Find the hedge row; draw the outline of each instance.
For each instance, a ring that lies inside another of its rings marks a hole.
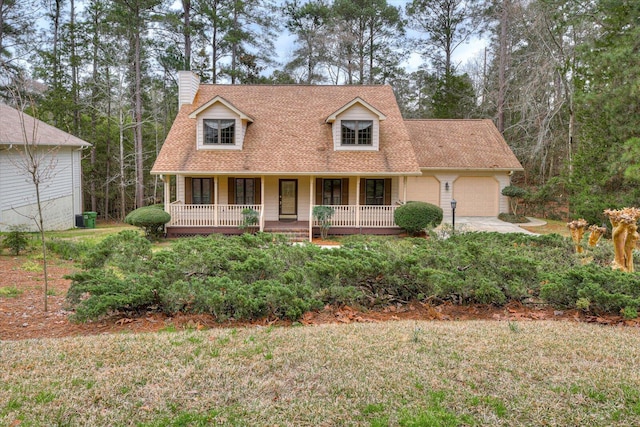
[[[328,250],[312,245],[291,245],[278,236],[263,234],[228,237],[211,236],[177,240],[170,248],[152,252],[148,241],[134,232],[123,232],[106,239],[87,252],[82,264],[84,271],[70,276],[72,283],[67,300],[75,308],[77,320],[93,319],[113,311],[148,311],[209,313],[220,319],[253,319],[265,316],[297,320],[304,312],[329,304],[347,304],[373,307],[415,300],[448,301],[458,304],[475,303],[501,305],[509,301],[542,297],[554,304],[596,311],[616,312],[626,308],[637,309],[640,301],[633,275],[623,275],[610,271],[611,250],[605,248],[589,254],[593,263],[585,267],[581,258],[574,254],[571,241],[557,235],[545,236],[487,233],[463,233],[444,239],[395,239],[354,236],[345,240],[341,248]]]

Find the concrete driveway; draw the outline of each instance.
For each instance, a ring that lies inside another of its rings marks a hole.
[[[467,231],[483,231],[505,233],[514,233],[537,234],[528,231],[522,228],[517,224],[502,221],[496,217],[455,217],[455,225],[456,231],[462,232]],[[530,222],[522,224],[528,227],[533,226],[540,226],[546,224],[546,222],[535,218],[529,218]],[[451,221],[449,217],[444,223],[451,225]]]

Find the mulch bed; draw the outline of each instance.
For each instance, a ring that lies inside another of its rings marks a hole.
[[[44,312],[44,281],[42,271],[37,271],[37,263],[23,256],[0,255],[0,287],[14,287],[22,292],[18,297],[0,297],[0,340],[16,340],[102,334],[126,331],[135,333],[152,332],[171,327],[177,329],[196,329],[266,325],[290,326],[292,322],[273,319],[263,319],[252,322],[218,322],[214,317],[207,315],[183,315],[169,316],[159,313],[147,313],[137,317],[129,317],[125,314],[117,314],[99,321],[80,324],[70,322],[68,318],[71,313],[65,309],[65,296],[71,281],[63,278],[77,269],[72,262],[55,260],[48,266],[49,284],[48,311]],[[307,325],[334,323],[375,322],[402,320],[458,321],[465,320],[526,321],[545,320],[593,322],[610,325],[640,326],[639,319],[625,321],[621,316],[588,316],[575,310],[562,311],[539,305],[527,306],[517,303],[512,303],[504,307],[482,306],[462,306],[445,303],[436,305],[418,302],[388,306],[384,309],[364,311],[346,306],[339,307],[329,306],[320,311],[306,313],[298,322]]]

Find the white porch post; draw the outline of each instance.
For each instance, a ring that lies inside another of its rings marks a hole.
[[[312,242],[313,238],[313,208],[314,204],[315,184],[315,176],[311,176],[310,179],[310,186],[309,213],[309,241]]]
[[[405,176],[403,178],[403,202],[406,203],[407,201],[407,186],[408,178],[409,177]]]
[[[219,180],[218,176],[214,176],[214,226],[218,227],[219,225],[218,211],[219,193]]]
[[[169,206],[171,202],[170,197],[170,190],[171,190],[170,186],[171,176],[169,175],[161,175],[160,177],[164,184],[164,210],[168,212]]]
[[[265,176],[260,176],[261,182],[261,187],[260,189],[261,193],[261,197],[260,222],[260,227],[259,229],[261,232],[264,231],[265,223]]]
[[[360,190],[361,184],[360,186],[361,177],[359,176],[357,177],[356,186],[356,227],[360,227]]]

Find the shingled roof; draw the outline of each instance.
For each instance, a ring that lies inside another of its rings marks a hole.
[[[39,145],[68,146],[83,147],[90,146],[89,143],[57,128],[19,111],[5,104],[0,103],[0,144],[7,145],[21,145],[25,143],[25,133],[29,143],[34,142]],[[25,131],[23,133],[23,122]]]
[[[409,136],[392,90],[390,86],[310,86],[288,85],[207,85],[200,85],[193,103],[182,106],[152,169],[152,174],[174,174],[178,173],[259,174],[389,175],[419,175],[419,168]],[[254,120],[247,127],[242,150],[196,150],[196,119],[188,116],[216,97],[221,97]],[[329,116],[358,97],[384,115],[385,119],[380,122],[380,151],[337,151],[333,150],[332,125],[326,122]]]
[[[405,124],[410,136],[419,165],[423,169],[492,170],[499,170],[520,171],[524,169],[491,120],[456,120],[452,119],[442,120],[435,120],[406,120]]]

